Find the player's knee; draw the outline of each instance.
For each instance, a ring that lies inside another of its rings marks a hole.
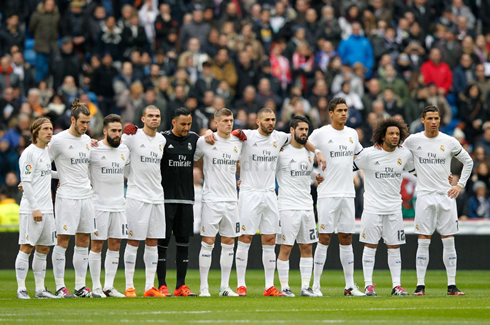
[[[203,242],[209,245],[214,245],[215,241],[215,237],[202,237],[202,242]],[[223,243],[223,239],[222,237],[222,241]]]
[[[374,244],[369,244],[365,243],[364,246],[369,248],[376,249],[377,249],[378,245]],[[387,246],[389,250],[390,247],[395,247],[393,246]]]
[[[169,245],[170,239],[169,235],[167,238],[161,239],[158,240],[158,247],[161,247],[167,249]]]
[[[396,249],[400,248],[400,245],[387,245],[387,249]]]
[[[36,252],[40,253],[41,254],[48,254],[50,249],[50,247],[48,246],[39,245],[37,246],[36,247]]]
[[[301,256],[303,257],[312,256],[312,245],[302,245],[298,246],[300,247]]]
[[[30,245],[26,244],[21,244],[20,247],[20,251],[26,254],[31,254],[32,251],[34,247]]]
[[[245,244],[251,244],[253,236],[247,235],[243,235],[239,237],[239,241]]]
[[[176,235],[175,240],[177,245],[184,246],[188,246],[190,240],[189,236],[181,236],[177,237]]]
[[[340,233],[339,234],[339,241],[341,245],[351,245],[352,243],[352,234]]]
[[[121,241],[120,239],[116,239],[110,238],[108,241],[108,249],[112,251],[119,251],[120,249]],[[101,248],[102,250],[102,245]]]
[[[265,245],[275,245],[275,235],[263,235],[262,238],[262,244]]]
[[[58,235],[57,238],[57,246],[59,246],[66,249],[67,248],[69,243],[70,237],[69,235]]]
[[[76,234],[75,239],[75,245],[78,247],[88,247],[90,242],[90,234]]]
[[[319,237],[319,242],[323,245],[329,245],[331,240],[331,234],[320,234]]]
[[[103,241],[95,240],[91,242],[91,251],[93,251],[95,253],[100,253],[102,250],[103,245]]]

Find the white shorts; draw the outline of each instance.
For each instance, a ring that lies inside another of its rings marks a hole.
[[[349,234],[355,233],[355,213],[354,198],[334,197],[328,197],[324,198],[319,198],[317,206],[318,214],[319,233],[328,234],[334,233],[337,229],[337,232]]]
[[[78,233],[92,233],[97,230],[97,229],[92,198],[80,199],[73,199],[56,197],[55,209],[56,229],[58,235],[74,235]]]
[[[278,237],[276,242],[279,244],[293,246],[295,241],[299,244],[311,244],[317,242],[318,240],[315,218],[313,210],[284,210],[279,212],[281,220],[281,233]]]
[[[447,236],[452,235],[459,232],[456,200],[448,197],[447,194],[426,194],[428,195],[419,196],[415,204],[415,233],[423,235],[432,235],[436,229],[440,235]]]
[[[165,238],[166,225],[165,220],[165,211],[164,204],[152,204],[129,198],[126,198],[126,210],[128,229],[128,240],[144,240],[148,238],[153,239],[158,239]]]
[[[126,215],[126,211],[115,212],[107,211],[95,210],[95,214],[97,227],[96,231],[92,233],[91,239],[104,241],[110,238],[120,239],[124,239],[128,238],[128,227]]]
[[[202,202],[201,219],[201,236],[210,237],[215,237],[218,232],[223,237],[236,237],[240,236],[240,221],[237,202]]]
[[[260,234],[280,234],[280,220],[278,210],[277,196],[274,191],[241,191],[239,199],[239,211],[242,235],[254,235],[260,229]]]
[[[360,242],[377,245],[380,239],[382,237],[386,245],[398,245],[405,244],[405,235],[402,212],[395,214],[388,214],[384,215],[368,213],[363,212],[361,219],[361,223]]]
[[[31,246],[41,245],[44,246],[52,246],[56,245],[57,241],[56,236],[56,227],[55,222],[54,215],[51,213],[42,214],[42,221],[38,222],[34,221],[32,214],[20,213],[19,216],[19,244],[27,244]]]

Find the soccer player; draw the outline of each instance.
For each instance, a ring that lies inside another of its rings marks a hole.
[[[281,223],[281,233],[278,237],[278,242],[281,246],[277,262],[277,268],[282,291],[286,296],[291,297],[296,296],[291,291],[288,283],[289,275],[289,257],[295,241],[299,244],[301,256],[299,264],[302,282],[300,296],[316,297],[310,287],[310,283],[313,267],[312,244],[318,241],[315,218],[313,211],[313,202],[310,192],[311,179],[314,174],[313,167],[314,153],[308,151],[305,147],[308,137],[308,120],[302,116],[294,116],[290,123],[291,143],[280,152],[276,174],[279,186],[278,201],[279,212]]]
[[[176,258],[177,278],[174,296],[196,296],[185,284],[189,256],[188,249],[190,236],[193,236],[193,213],[194,193],[193,174],[194,156],[199,135],[191,131],[192,115],[186,107],[176,109],[172,122],[172,130],[161,132],[165,139],[164,154],[161,164],[161,177],[165,195],[165,207],[166,229],[165,239],[160,239],[158,243],[158,266],[157,270],[160,293],[170,297],[166,281],[167,261],[167,251],[172,233],[175,237],[176,247]]]
[[[405,234],[401,206],[402,202],[400,191],[403,178],[402,174],[404,169],[412,173],[415,172],[411,151],[399,145],[409,136],[406,124],[395,118],[379,120],[373,131],[372,142],[382,149],[371,147],[364,150],[354,161],[355,170],[362,169],[365,173],[364,209],[362,214],[361,223],[360,242],[364,242],[364,250],[362,259],[365,284],[365,295],[370,296],[376,296],[372,279],[376,252],[381,236],[388,248],[388,264],[392,278],[392,295],[405,296],[409,294],[401,287],[401,262],[400,245],[405,243]]]
[[[217,232],[221,237],[221,283],[219,296],[239,296],[229,288],[229,280],[233,262],[235,237],[240,235],[240,220],[238,212],[238,199],[236,185],[236,176],[237,166],[242,148],[242,142],[236,137],[231,135],[233,124],[233,114],[228,108],[222,108],[214,113],[214,122],[217,128],[215,135],[217,139],[213,145],[206,143],[204,136],[197,141],[197,147],[194,159],[196,161],[203,157],[204,186],[201,219],[201,233],[202,239],[199,259],[200,277],[201,281],[200,296],[207,297],[211,296],[209,292],[208,275],[211,264],[212,251],[214,247],[215,239]]]
[[[65,254],[71,236],[75,235],[75,246],[73,258],[73,263],[75,270],[75,297],[101,298],[96,294],[91,292],[85,285],[88,262],[88,248],[90,241],[90,234],[96,230],[96,226],[92,198],[92,190],[88,174],[88,169],[91,151],[91,139],[86,133],[90,119],[90,110],[76,98],[72,105],[71,114],[71,125],[69,129],[61,132],[53,137],[49,145],[49,156],[55,162],[61,186],[57,189],[55,207],[57,239],[57,244],[53,250],[52,258],[55,281],[57,290],[56,295],[60,297],[72,297],[64,284],[64,274],[66,261]]]
[[[337,228],[340,245],[340,258],[343,269],[346,284],[344,294],[350,296],[365,296],[354,283],[354,258],[352,246],[352,235],[355,231],[355,212],[354,203],[355,193],[352,167],[354,156],[359,154],[363,149],[359,142],[357,131],[345,125],[348,115],[348,108],[344,98],[335,98],[330,101],[328,108],[332,123],[314,131],[308,140],[326,155],[326,169],[322,176],[325,180],[318,187],[319,242],[315,250],[313,291],[318,296],[323,296],[320,287],[320,281],[327,255],[327,251],[333,233]]]
[[[19,239],[20,249],[15,262],[16,276],[18,285],[17,298],[22,299],[30,299],[25,283],[29,266],[29,257],[35,246],[35,252],[32,264],[36,289],[35,298],[60,298],[47,290],[44,285],[47,255],[51,247],[55,245],[55,237],[56,231],[51,194],[51,164],[47,146],[51,139],[53,132],[53,125],[49,119],[41,117],[35,120],[31,125],[32,143],[23,152],[19,160],[20,173],[23,190],[23,196],[21,200],[19,214]]]
[[[141,119],[144,125],[143,129],[137,129],[131,125],[127,126],[123,131],[122,141],[130,150],[130,162],[126,200],[126,212],[128,228],[128,241],[126,246],[124,258],[126,283],[125,297],[137,297],[133,280],[139,241],[145,241],[144,261],[145,265],[145,297],[165,297],[154,286],[158,257],[157,244],[159,239],[164,238],[166,226],[165,222],[164,193],[161,183],[160,163],[163,156],[166,139],[156,131],[161,122],[160,110],[155,106],[151,105],[144,108]]]
[[[119,265],[119,254],[121,239],[127,238],[128,228],[125,209],[124,186],[124,169],[130,165],[130,153],[128,147],[121,143],[122,129],[122,124],[120,116],[115,114],[110,114],[104,118],[104,139],[98,142],[98,146],[92,148],[91,159],[89,167],[91,182],[94,193],[93,198],[97,229],[92,235],[92,243],[89,255],[89,266],[92,279],[92,291],[104,298],[105,296],[121,298],[125,296],[114,288],[114,279]],[[105,260],[105,283],[103,289],[100,282],[101,264],[101,254],[103,243],[108,239],[108,247]]]
[[[456,286],[456,273],[457,257],[453,235],[459,232],[456,199],[465,185],[472,171],[473,161],[457,140],[439,131],[439,127],[441,119],[439,109],[435,106],[428,106],[422,111],[421,120],[424,126],[424,131],[411,135],[404,143],[404,147],[410,149],[413,156],[418,179],[416,188],[417,196],[415,211],[415,231],[418,235],[418,248],[416,256],[417,286],[414,295],[425,295],[425,276],[429,260],[429,247],[431,240],[431,236],[436,230],[441,235],[443,246],[443,259],[446,269],[448,281],[447,295],[465,295]],[[454,156],[464,165],[458,184],[454,186],[449,185],[447,180],[450,173],[451,161]]]
[[[243,144],[240,166],[241,183],[239,201],[239,207],[241,230],[235,259],[236,263],[238,284],[237,293],[241,296],[247,296],[245,276],[248,259],[248,252],[254,235],[260,228],[262,243],[262,258],[265,274],[265,285],[264,296],[286,296],[274,287],[274,275],[276,260],[275,248],[276,234],[280,234],[280,222],[278,210],[277,199],[275,192],[275,174],[279,153],[282,147],[290,142],[291,136],[283,132],[275,131],[276,115],[271,109],[263,108],[257,114],[256,124],[260,127],[256,130],[246,130],[240,131],[240,139],[247,139]],[[317,154],[318,161],[324,165],[324,158],[320,151],[307,142],[307,149]],[[205,139],[209,144],[212,139]]]

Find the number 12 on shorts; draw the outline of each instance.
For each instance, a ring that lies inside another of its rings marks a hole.
[[[404,241],[405,239],[405,234],[404,230],[398,230],[398,240],[400,241]]]

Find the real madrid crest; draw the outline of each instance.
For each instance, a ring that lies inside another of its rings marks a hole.
[[[67,229],[67,225],[64,225],[63,228],[64,231],[67,231],[68,227]]]
[[[202,226],[201,231],[203,234],[205,231],[205,230],[204,226]]]
[[[94,234],[96,236],[98,236],[98,231],[95,231]]]
[[[323,224],[321,224],[320,228],[321,230],[325,230],[325,225]]]
[[[402,164],[402,160],[400,157],[397,162],[397,165],[401,166]]]
[[[242,231],[245,231],[246,229],[245,225],[242,225],[241,229],[242,227]]]
[[[133,232],[131,231],[129,231],[129,236],[132,237],[133,236]]]
[[[233,153],[238,153],[238,150],[236,146],[235,146],[233,150],[235,152]]]
[[[89,151],[89,145],[87,143],[86,146],[87,151]]]
[[[284,234],[282,237],[283,242],[284,241],[286,240],[286,236]]]
[[[349,143],[353,144],[353,141],[352,137],[349,137]]]
[[[274,140],[273,145],[274,146],[272,147],[277,148],[277,144]]]
[[[159,148],[159,150],[162,151],[162,145],[160,143]]]
[[[125,159],[123,154],[121,154],[121,158],[124,162]]]
[[[445,151],[445,149],[444,145],[441,145],[440,147],[440,151],[443,152]]]
[[[362,238],[365,239],[366,239],[366,235],[367,234],[363,233]]]
[[[188,150],[192,150],[192,146],[191,143],[188,143]]]
[[[312,163],[311,156],[308,156],[308,159],[309,163]]]

